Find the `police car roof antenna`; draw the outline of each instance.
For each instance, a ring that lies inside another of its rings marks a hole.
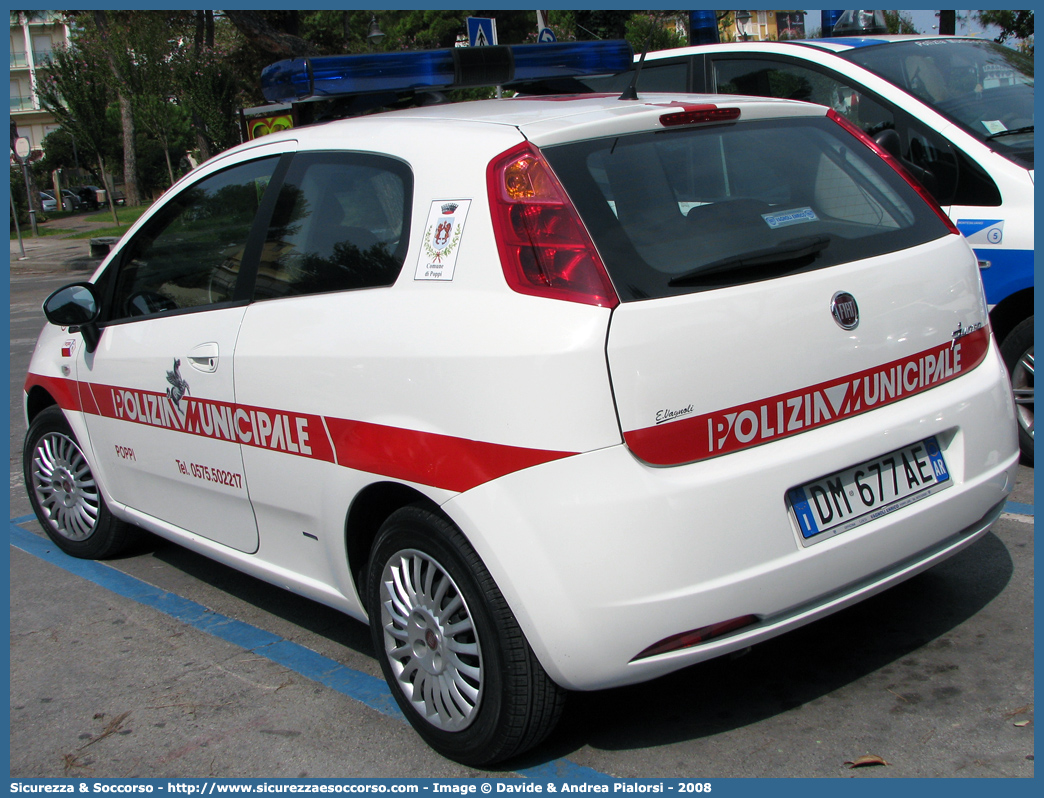
[[[650,30],[645,43],[637,65],[635,69],[633,78],[628,86],[620,96],[618,100],[637,100],[638,98],[636,87],[639,76],[647,53],[651,43],[652,33]]]

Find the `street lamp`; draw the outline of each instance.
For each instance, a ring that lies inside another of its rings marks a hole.
[[[367,39],[370,43],[370,44],[375,46],[381,42],[386,35],[380,29],[375,15],[372,15],[368,30]]]
[[[735,19],[736,19],[737,29],[743,41],[749,40],[749,35],[747,31],[747,27],[752,19],[752,16],[748,10],[741,10],[736,12]]]

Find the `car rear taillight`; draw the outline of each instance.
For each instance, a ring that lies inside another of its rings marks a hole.
[[[931,207],[947,227],[950,233],[960,235],[960,232],[942,209],[937,201],[920,182],[913,177],[897,158],[883,148],[870,136],[842,115],[830,108],[827,113],[828,117],[840,125],[878,155],[897,171],[918,195]]]
[[[561,184],[540,152],[529,143],[524,143],[502,154],[490,162],[486,172],[492,220],[503,270],[509,286],[518,293],[613,308],[619,304],[619,299],[590,237]]]

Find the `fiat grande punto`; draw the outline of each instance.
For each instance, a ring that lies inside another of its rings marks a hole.
[[[783,100],[678,94],[514,98],[428,106],[313,124],[265,136],[216,156],[182,179],[129,230],[91,279],[53,293],[25,385],[24,476],[44,532],[72,557],[110,557],[143,529],[367,622],[391,692],[418,733],[442,754],[475,766],[505,760],[539,743],[555,725],[567,694],[639,682],[764,641],[871,596],[948,558],[986,533],[1013,487],[1018,459],[1017,427],[1009,380],[991,331],[975,254],[931,197],[867,136],[825,106]],[[338,70],[314,58],[306,70],[284,63],[270,99],[299,98]]]

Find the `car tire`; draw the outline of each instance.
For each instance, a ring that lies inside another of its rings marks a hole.
[[[40,412],[29,426],[23,449],[23,470],[26,488],[33,508],[48,537],[65,553],[83,559],[100,559],[116,555],[132,541],[137,529],[112,515],[100,491],[92,470],[62,412],[57,406],[51,406]]]
[[[372,547],[367,579],[367,601],[373,642],[385,677],[398,704],[415,730],[440,754],[469,766],[486,766],[508,759],[538,744],[552,731],[561,713],[566,693],[544,672],[494,580],[461,532],[443,516],[417,506],[408,506],[393,513],[382,526]]]
[[[1019,439],[1023,462],[1029,465],[1033,465],[1034,433],[1034,406],[1033,401],[1034,379],[1033,367],[1034,355],[1034,320],[1031,316],[1018,324],[1005,338],[1001,345],[1001,353],[1010,375],[1016,404],[1016,413],[1019,426]]]

